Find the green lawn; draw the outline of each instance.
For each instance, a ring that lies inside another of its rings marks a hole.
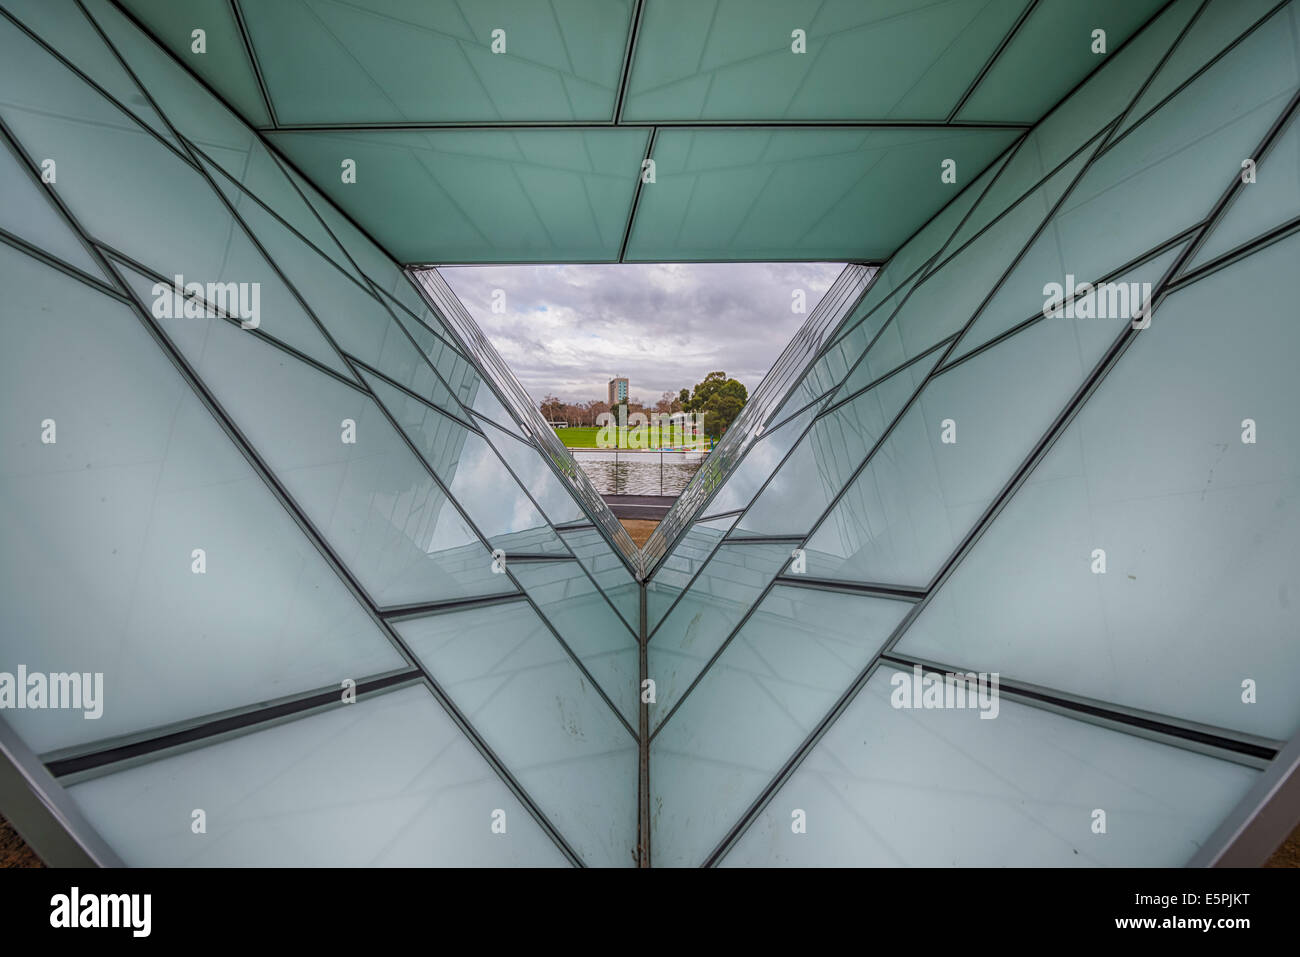
[[[555,429],[557,436],[567,448],[597,448],[597,437],[601,429],[597,427],[570,427]],[[641,437],[639,433],[651,431],[649,438],[654,438],[653,431],[649,426],[642,426],[634,429],[620,430],[619,448],[641,447]],[[659,447],[681,447],[684,441],[681,432],[664,428],[660,435]],[[644,447],[652,447],[647,441]]]

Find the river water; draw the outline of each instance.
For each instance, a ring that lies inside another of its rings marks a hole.
[[[598,492],[605,495],[680,495],[706,456],[705,452],[663,452],[651,450],[596,450],[574,449],[571,454],[590,479]]]

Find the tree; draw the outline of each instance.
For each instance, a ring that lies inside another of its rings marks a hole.
[[[540,405],[540,409],[543,416],[547,421],[553,421],[562,420],[564,416],[565,405],[556,395],[548,394],[542,401]]]
[[[681,405],[679,399],[670,391],[664,391],[655,405],[654,411],[661,413],[670,414],[681,410]]]
[[[701,382],[696,384],[690,396],[686,398],[686,390],[682,390],[682,407],[686,412],[705,413],[705,432],[711,435],[721,435],[741,411],[748,397],[746,387],[737,380],[729,377],[722,371],[715,371],[708,374]]]

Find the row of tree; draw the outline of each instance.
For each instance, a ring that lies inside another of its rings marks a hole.
[[[704,413],[704,431],[711,436],[721,436],[740,412],[747,399],[747,391],[744,385],[721,370],[710,373],[691,389],[682,388],[677,395],[665,391],[652,406],[646,406],[640,399],[632,397],[625,404],[627,413],[671,413],[675,412]],[[549,393],[540,404],[541,414],[549,421],[565,421],[571,426],[595,426],[600,414],[618,410],[604,401],[593,400],[582,403],[568,403]]]

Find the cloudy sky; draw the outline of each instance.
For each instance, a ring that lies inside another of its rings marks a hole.
[[[631,397],[652,404],[662,393],[691,387],[712,370],[724,370],[752,391],[843,267],[837,263],[730,263],[443,267],[441,273],[531,395],[539,401],[550,392],[571,403],[605,398],[610,377],[628,376]],[[792,313],[792,290],[805,289],[807,314]],[[491,312],[494,289],[505,290],[505,313]]]

